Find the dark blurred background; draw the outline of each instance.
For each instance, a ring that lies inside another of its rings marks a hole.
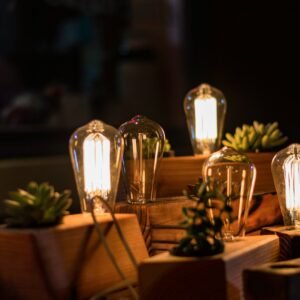
[[[192,153],[182,105],[185,94],[200,83],[207,82],[223,91],[228,103],[228,111],[224,131],[233,131],[235,127],[256,120],[264,123],[278,121],[283,132],[293,141],[299,141],[300,130],[297,122],[300,114],[298,92],[300,59],[299,34],[300,10],[296,0],[270,4],[263,1],[242,1],[233,4],[227,1],[213,0],[208,1],[192,0],[0,0],[0,159],[15,157],[42,156],[68,153],[68,139],[73,131],[93,118],[98,118],[116,127],[137,114],[142,114],[156,121],[162,125],[171,144],[177,155],[188,155]]]

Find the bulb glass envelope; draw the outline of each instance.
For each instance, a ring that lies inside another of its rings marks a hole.
[[[245,232],[250,203],[253,193],[256,177],[256,168],[246,155],[228,147],[223,147],[222,149],[212,154],[203,164],[203,179],[208,185],[208,189],[217,188],[220,193],[224,196],[227,205],[231,206],[232,210],[231,216],[222,216],[224,226],[223,227],[223,231],[224,239],[229,241],[234,239],[238,236],[244,236]],[[224,205],[220,199],[211,199],[213,205]],[[214,210],[212,209],[211,214],[214,215]]]
[[[155,122],[141,115],[137,115],[129,121],[120,126],[119,130],[124,140],[124,154],[122,167],[127,197],[128,202],[134,204],[142,204],[156,199],[156,179],[160,163],[162,157],[165,140],[165,133],[161,126]]]
[[[72,135],[69,142],[69,149],[78,192],[81,203],[82,212],[91,212],[91,201],[93,201],[93,205],[96,213],[100,214],[107,211],[99,199],[101,198],[107,201],[111,207],[114,207],[118,186],[123,150],[123,141],[117,129],[98,120],[94,120],[86,125],[76,130]]]
[[[220,146],[222,137],[227,105],[223,93],[217,89],[207,84],[202,84],[188,92],[184,100],[184,109],[187,123],[193,148],[194,154],[209,154],[217,150]]]
[[[285,226],[293,226],[300,227],[300,144],[291,144],[291,145],[278,152],[274,157],[271,164],[272,173],[275,186],[277,193],[284,222]]]

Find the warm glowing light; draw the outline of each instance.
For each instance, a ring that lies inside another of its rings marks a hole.
[[[197,140],[210,140],[214,141],[218,136],[217,127],[218,126],[217,121],[217,102],[215,98],[211,97],[206,99],[201,98],[195,99],[195,135]]]
[[[296,153],[292,155],[285,159],[283,166],[284,172],[285,187],[286,207],[289,210],[296,210],[300,209],[300,159],[299,155]]]
[[[83,146],[83,154],[84,176],[84,188],[86,193],[90,196],[100,196],[106,199],[109,192],[111,188],[110,167],[110,141],[105,137],[99,133],[94,133],[88,135],[84,141]]]
[[[256,177],[256,169],[254,165],[246,155],[228,147],[223,147],[222,149],[213,153],[204,161],[202,169],[202,175],[203,179],[208,185],[212,189],[216,187],[218,191],[216,199],[212,201],[212,207],[219,205],[231,207],[231,212],[222,214],[223,227],[222,229],[224,241],[233,241],[239,236],[244,236],[246,231],[246,225]],[[211,219],[216,211],[212,208]],[[220,197],[218,197],[220,192]]]
[[[227,197],[230,198],[232,193],[232,166],[228,166],[227,169],[227,177],[226,175],[227,179]]]

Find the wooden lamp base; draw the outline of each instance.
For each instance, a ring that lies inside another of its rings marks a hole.
[[[172,256],[166,252],[147,259],[142,262],[139,269],[139,279],[140,295],[142,300],[151,300],[155,299],[172,300],[187,299],[191,300],[202,299],[213,299],[223,300],[242,299],[242,273],[244,269],[259,264],[277,261],[279,254],[279,242],[278,237],[269,235],[270,236],[256,236],[246,237],[239,241],[226,244],[225,253],[213,256],[200,258],[188,257],[180,257]]]
[[[14,229],[0,228],[0,299],[50,299],[62,300],[71,299],[86,299],[105,289],[121,281],[95,231],[91,216],[79,214],[65,217],[62,225],[41,229]],[[106,239],[122,270],[130,280],[136,281],[136,271],[129,258],[120,240],[110,215],[99,216],[99,224],[106,234]],[[149,256],[147,251],[136,216],[134,215],[117,214],[116,216],[126,239],[138,263]]]

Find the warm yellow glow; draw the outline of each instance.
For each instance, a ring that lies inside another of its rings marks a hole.
[[[300,162],[299,158],[297,154],[290,156],[285,160],[285,161],[283,165],[284,173],[285,186],[286,206],[288,210],[300,209]]]
[[[215,98],[211,97],[209,98],[199,98],[195,100],[195,135],[196,139],[201,140],[209,139],[214,141],[217,137],[217,102]]]
[[[230,198],[232,193],[232,166],[228,166],[227,169],[227,197]]]
[[[238,223],[240,223],[242,219],[242,213],[244,205],[245,188],[246,182],[246,170],[242,170],[242,178],[240,192],[240,200],[238,214]]]
[[[84,183],[85,191],[88,195],[93,196],[100,196],[106,198],[111,188],[110,165],[110,141],[105,137],[98,133],[90,134],[85,140],[83,144],[83,153],[84,175]]]

